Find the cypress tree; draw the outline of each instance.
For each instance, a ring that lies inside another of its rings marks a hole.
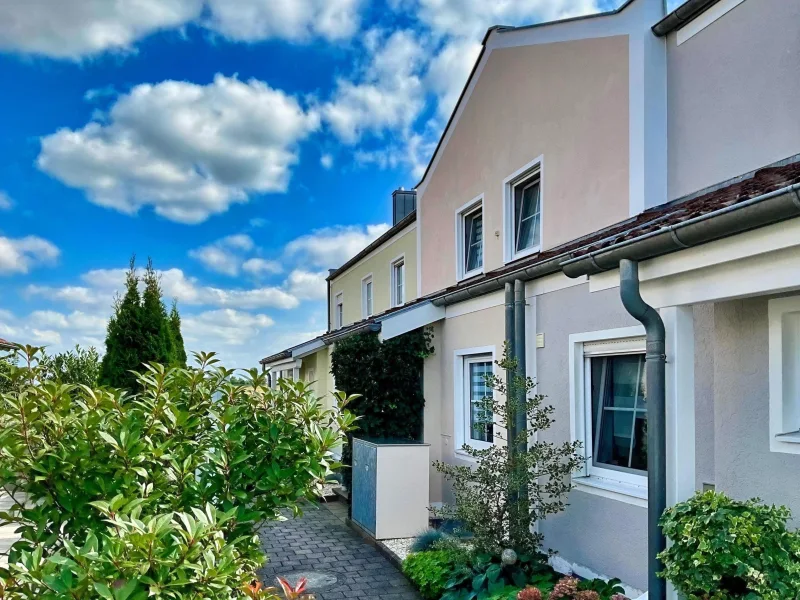
[[[162,292],[158,275],[153,268],[152,260],[148,258],[148,262],[143,279],[145,287],[142,298],[142,327],[144,342],[141,357],[141,363],[157,362],[167,366],[175,364],[175,352],[169,319],[162,298]]]
[[[181,367],[185,367],[187,362],[187,356],[181,330],[181,320],[177,305],[177,300],[173,300],[171,311],[169,317],[169,323],[174,349],[175,365]]]
[[[135,270],[135,256],[130,259],[129,269],[126,275],[126,290],[123,298],[115,298],[114,311],[107,326],[106,351],[101,364],[100,384],[131,390],[135,390],[136,382],[131,370],[138,371],[141,367],[141,349],[144,341],[141,314],[141,301],[138,289],[139,278]]]

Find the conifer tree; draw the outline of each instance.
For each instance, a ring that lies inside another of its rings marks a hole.
[[[173,344],[174,351],[175,365],[181,367],[185,367],[187,362],[187,356],[181,330],[181,320],[177,305],[177,300],[173,300],[171,311],[169,317],[169,323]]]
[[[136,381],[131,371],[141,369],[141,349],[144,341],[141,314],[141,300],[138,288],[139,278],[135,269],[135,256],[130,259],[129,269],[126,275],[126,290],[123,298],[115,298],[114,311],[108,323],[106,341],[106,351],[101,364],[100,384],[131,390],[135,389]]]
[[[164,365],[171,365],[175,363],[175,352],[169,318],[162,300],[162,292],[158,275],[153,268],[152,260],[148,258],[148,262],[143,279],[145,287],[142,298],[142,326],[144,341],[141,357],[141,363],[159,362]]]

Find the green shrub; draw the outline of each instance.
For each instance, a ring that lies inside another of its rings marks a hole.
[[[43,369],[37,362],[39,350],[29,349],[22,368],[11,367],[12,392],[0,394],[0,483],[16,502],[0,519],[17,525],[21,538],[10,548],[8,569],[0,569],[0,597],[12,599],[141,599],[150,594],[162,599],[238,599],[264,560],[255,531],[266,521],[276,519],[287,510],[299,514],[302,500],[322,489],[322,482],[336,465],[330,455],[355,419],[345,408],[350,399],[337,393],[337,408],[328,411],[303,382],[283,381],[275,391],[267,387],[265,375],[254,369],[246,373],[246,383],[231,384],[233,371],[220,367],[213,354],[198,355],[197,368],[170,368],[154,364],[137,377],[138,394],[42,381]]]
[[[40,363],[44,371],[44,378],[61,383],[86,385],[92,387],[97,385],[100,373],[100,357],[94,346],[87,349],[76,345],[74,349],[50,356],[42,355]]]
[[[429,529],[415,538],[410,550],[413,553],[422,552],[434,549],[437,545],[448,537],[444,533],[437,529]]]
[[[432,550],[430,551],[412,553],[403,561],[403,572],[419,590],[424,600],[439,600],[444,592],[447,583],[454,571],[465,568],[467,563],[467,555],[465,551],[451,550]]]
[[[473,600],[477,598],[487,598],[501,593],[509,587],[521,588],[527,585],[533,585],[543,591],[550,591],[558,577],[551,567],[547,564],[547,558],[544,554],[528,555],[520,555],[513,564],[504,564],[500,556],[487,554],[477,554],[472,556],[469,564],[455,568],[445,586],[445,592],[441,600]]]
[[[800,540],[797,533],[787,531],[786,525],[791,516],[788,508],[762,505],[757,498],[743,502],[732,500],[723,494],[709,491],[697,495],[666,510],[661,521],[664,532],[673,544],[660,555],[665,567],[662,575],[672,582],[678,590],[690,600],[725,600],[737,598],[773,600],[794,599],[800,594]]]

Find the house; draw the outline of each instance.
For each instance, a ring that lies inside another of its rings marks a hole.
[[[496,443],[492,430],[475,424],[472,407],[486,392],[482,375],[493,371],[507,337],[506,287],[516,284],[525,302],[521,331],[525,370],[555,409],[555,425],[541,436],[550,441],[580,440],[586,458],[564,512],[537,524],[548,547],[558,551],[557,565],[580,574],[622,578],[632,595],[648,589],[651,600],[677,597],[657,576],[656,552],[665,544],[656,523],[664,507],[711,487],[740,499],[757,496],[800,512],[800,399],[800,110],[800,0],[691,0],[667,15],[661,0],[629,0],[616,10],[587,17],[523,27],[491,27],[481,53],[416,192],[416,301],[375,314],[349,327],[367,327],[385,340],[421,327],[433,328],[435,352],[425,360],[425,435],[433,459],[459,465],[471,464],[460,448]],[[453,501],[453,493],[433,467],[429,474],[432,503]],[[330,335],[347,330],[344,317],[333,321]],[[332,316],[345,313],[333,295]]]
[[[310,382],[315,395],[327,399],[335,388],[331,370],[331,357],[336,341],[350,335],[379,330],[380,326],[374,318],[378,315],[388,314],[416,300],[418,295],[417,277],[416,190],[395,190],[392,196],[393,226],[339,268],[331,269],[328,279],[328,329],[325,334],[260,360],[263,370],[269,370],[272,386],[280,377]]]
[[[12,343],[7,341],[7,340],[0,338],[0,350],[9,350],[14,348],[16,346]]]

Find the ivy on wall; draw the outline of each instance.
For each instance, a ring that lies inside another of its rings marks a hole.
[[[424,359],[432,353],[432,332],[429,328],[416,330],[382,342],[376,333],[354,335],[337,342],[331,357],[333,375],[338,389],[350,394],[361,394],[347,407],[360,418],[356,423],[355,437],[392,438],[422,440],[424,398],[422,381]],[[351,465],[351,442],[343,450],[343,463]],[[350,473],[348,468],[345,472],[345,481],[349,488]]]

